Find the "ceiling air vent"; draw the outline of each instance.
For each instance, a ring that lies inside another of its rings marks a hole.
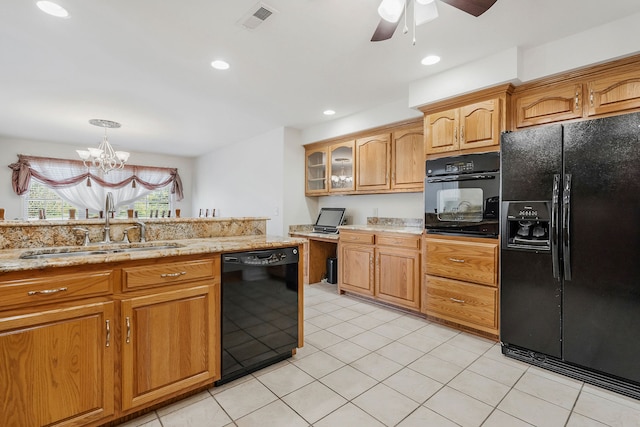
[[[244,28],[252,30],[256,28],[261,24],[274,13],[277,12],[275,9],[262,3],[258,3],[246,14],[238,21],[238,24]]]

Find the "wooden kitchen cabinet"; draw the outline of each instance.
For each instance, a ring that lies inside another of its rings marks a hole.
[[[212,285],[206,282],[197,282],[187,288],[162,291],[122,300],[120,321],[123,329],[121,340],[122,356],[122,409],[126,410],[151,403],[170,395],[178,394],[189,387],[217,379],[218,375],[216,348],[219,339],[218,324],[218,284]]]
[[[515,123],[517,128],[520,128],[565,120],[574,119],[582,117],[583,111],[583,84],[579,83],[568,83],[539,88],[517,96],[514,94],[514,106],[516,117]]]
[[[420,236],[408,234],[342,230],[340,234],[339,249],[339,279],[338,288],[341,293],[348,291],[357,293],[407,308],[418,310],[420,306]]]
[[[423,125],[409,129],[396,131],[392,133],[391,174],[391,189],[411,189],[417,191],[422,191],[424,187],[425,170],[424,153],[424,138]]]
[[[0,375],[3,393],[0,393],[0,418],[2,426],[95,426],[143,409],[203,386],[210,385],[219,377],[219,334],[220,256],[211,255],[176,257],[6,273],[0,281]]]
[[[385,133],[356,139],[356,152],[357,164],[356,189],[360,191],[381,190],[390,189],[391,144],[391,135],[388,133]]]
[[[519,128],[569,120],[581,120],[626,113],[640,110],[640,70],[639,65],[640,57],[623,59],[609,64],[602,64],[554,76],[519,86],[515,90],[512,97],[515,127]]]
[[[608,114],[633,110],[640,108],[640,71],[637,67],[631,70],[613,71],[603,75],[589,79],[587,86],[588,90],[588,103],[587,116],[592,117]]]
[[[426,141],[425,154],[452,153],[472,149],[499,146],[500,142],[500,134],[503,129],[501,125],[501,116],[502,112],[500,97],[474,103],[458,108],[430,114],[425,117]]]
[[[305,162],[305,178],[306,182],[305,187],[305,195],[322,195],[328,193],[327,179],[328,173],[328,164],[327,147],[319,147],[306,151]]]
[[[114,414],[114,348],[115,341],[114,302],[97,299],[82,302],[43,306],[39,309],[26,309],[0,314],[0,377],[2,381],[2,391],[0,399],[0,419],[4,427],[78,426],[98,421]]]
[[[338,194],[375,194],[395,192],[422,192],[424,185],[424,143],[423,120],[415,119],[407,122],[382,127],[348,136],[315,143],[305,146],[306,158],[306,196],[318,196]]]
[[[329,192],[332,193],[349,192],[355,190],[355,179],[354,175],[355,169],[355,139],[341,143],[332,145],[328,148],[330,169]]]
[[[427,235],[424,240],[425,252],[424,268],[425,272],[422,290],[421,311],[430,316],[459,324],[477,330],[482,331],[497,337],[499,332],[498,292],[499,276],[498,278],[499,243],[497,239],[487,239],[437,235]]]

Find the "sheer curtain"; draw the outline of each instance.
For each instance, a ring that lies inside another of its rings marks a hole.
[[[112,192],[116,208],[130,203],[154,190],[171,185],[171,192],[179,202],[183,197],[182,183],[177,170],[178,169],[131,165],[105,173],[98,169],[98,174],[91,173],[82,161],[19,155],[17,162],[8,166],[13,170],[12,185],[16,194],[21,195],[28,191],[31,178],[35,179],[54,190],[62,198],[75,206],[87,208],[92,211],[98,211],[103,210],[107,191]]]

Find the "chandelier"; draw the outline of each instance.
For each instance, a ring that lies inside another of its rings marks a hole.
[[[87,168],[93,167],[100,168],[105,174],[114,169],[123,168],[131,153],[120,151],[114,151],[107,138],[107,128],[120,128],[121,124],[117,122],[100,119],[92,119],[88,122],[95,126],[104,127],[104,135],[102,140],[97,148],[89,148],[86,150],[76,150],[79,156]]]

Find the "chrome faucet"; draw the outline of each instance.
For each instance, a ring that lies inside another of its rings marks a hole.
[[[111,192],[107,192],[106,196],[105,205],[105,210],[106,214],[105,217],[104,236],[104,240],[100,243],[111,243],[110,235],[110,231],[109,218],[111,213],[115,211],[113,199],[113,196]]]
[[[145,237],[146,231],[146,227],[144,223],[140,221],[136,222],[136,223],[140,228],[140,242],[146,242],[146,235]]]

